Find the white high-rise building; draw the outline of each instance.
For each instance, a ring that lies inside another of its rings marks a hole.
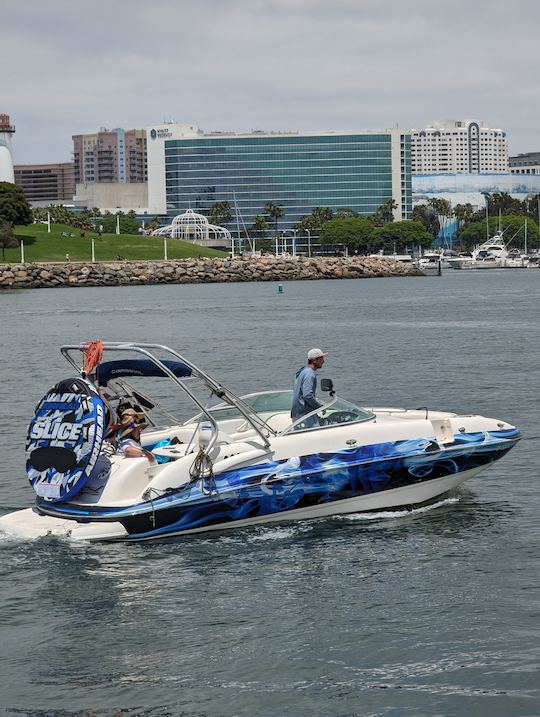
[[[504,173],[509,172],[506,134],[503,130],[488,127],[485,122],[467,119],[436,121],[426,128],[411,130],[411,164],[412,174],[454,174],[477,173]]]
[[[0,114],[0,181],[14,183],[14,171],[11,146],[11,136],[15,131],[15,127],[10,124],[10,117],[6,114]]]

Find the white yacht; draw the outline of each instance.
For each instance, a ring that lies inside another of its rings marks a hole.
[[[487,240],[469,254],[464,254],[460,256],[447,259],[450,265],[453,269],[494,269],[503,268],[509,255],[502,232],[498,231],[493,237]]]
[[[61,352],[71,365],[72,376],[57,383],[41,400],[30,423],[26,447],[26,474],[35,495],[35,505],[0,517],[0,529],[13,536],[32,538],[51,536],[87,541],[113,540],[149,540],[213,530],[241,527],[272,521],[299,520],[348,513],[417,506],[450,491],[503,457],[521,438],[520,430],[502,420],[428,409],[364,408],[336,396],[330,379],[321,380],[321,389],[329,395],[322,407],[295,421],[290,418],[292,391],[263,391],[239,397],[174,350],[158,344],[102,343],[97,360],[79,368],[79,350],[89,352],[92,344],[63,346]],[[147,413],[141,443],[159,461],[155,465],[145,457],[127,457],[116,452],[110,434],[118,427],[117,418],[126,407]],[[178,419],[132,383],[150,377],[169,379],[169,385],[195,407],[196,415]]]

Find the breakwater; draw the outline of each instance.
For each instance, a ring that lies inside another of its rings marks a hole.
[[[342,279],[421,275],[416,269],[386,257],[342,257],[286,258],[270,256],[257,258],[164,260],[160,261],[123,261],[88,263],[82,262],[6,264],[0,265],[0,288],[44,288],[61,287],[137,285],[171,283],[202,283]]]

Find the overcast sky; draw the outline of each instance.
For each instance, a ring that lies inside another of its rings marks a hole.
[[[540,0],[455,0],[445,3],[426,0],[93,0],[31,0],[3,4],[0,13],[0,52],[3,66],[0,82],[0,112],[9,113],[16,128],[13,144],[15,163],[57,162],[71,159],[72,134],[93,132],[102,127],[142,128],[168,119],[196,123],[204,130],[298,130],[408,128],[425,126],[437,118],[477,118],[508,132],[510,154],[540,150]]]

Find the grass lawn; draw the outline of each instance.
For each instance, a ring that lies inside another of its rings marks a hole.
[[[95,238],[95,261],[113,261],[119,254],[127,260],[158,260],[164,258],[164,237],[123,234],[103,234],[101,240],[94,231],[82,230],[60,224],[51,224],[51,231],[49,235],[46,224],[34,224],[25,226],[15,226],[15,236],[24,241],[25,262],[64,262],[68,253],[71,261],[91,261],[92,254],[91,245],[91,237]],[[167,254],[169,259],[178,259],[192,257],[226,257],[227,253],[168,238],[167,243]],[[0,248],[0,262],[16,263],[20,261],[20,248],[5,249],[5,259]],[[74,236],[61,236],[63,232]]]

